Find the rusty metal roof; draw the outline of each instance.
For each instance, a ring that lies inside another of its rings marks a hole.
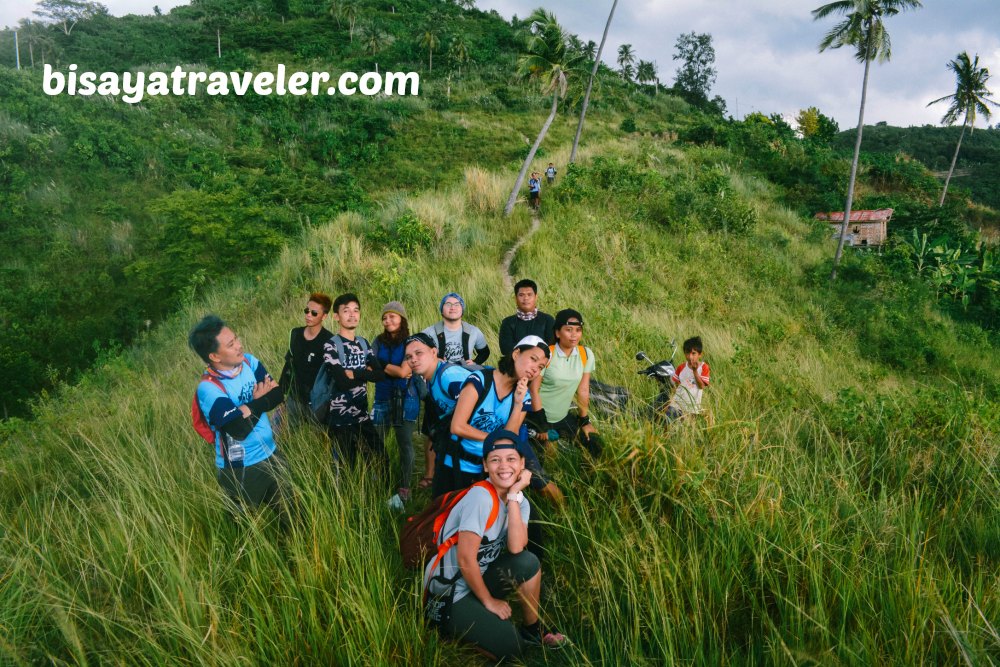
[[[851,223],[862,222],[874,222],[889,221],[895,210],[889,207],[888,209],[870,210],[852,210],[850,219]],[[825,220],[831,222],[842,222],[844,215],[843,211],[837,212],[820,212],[815,215],[816,220]]]

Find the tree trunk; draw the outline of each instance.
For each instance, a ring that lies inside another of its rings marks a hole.
[[[28,43],[29,49],[30,65],[33,70],[34,67],[33,48],[33,44],[31,40],[30,39]]]
[[[598,70],[603,50],[618,0],[614,0],[604,31],[590,76],[582,106],[581,113],[571,151],[569,162],[574,163],[579,142],[581,137],[594,79]]]
[[[866,55],[863,84],[856,139],[845,206],[844,219],[842,223],[840,235],[831,273],[831,281],[836,279],[837,271],[842,255],[850,220],[857,171],[862,140],[864,115],[871,60],[871,26],[869,22],[867,33]]]
[[[221,28],[217,28],[217,55],[218,59],[221,59]]]
[[[531,163],[533,160],[537,151],[556,115],[559,96],[558,89],[553,94],[552,108],[548,117],[529,152],[518,175],[516,182],[506,204],[504,211],[505,217],[510,215],[516,202],[518,194]]]
[[[956,149],[952,159],[949,171],[946,178],[939,203],[939,207],[943,206],[950,182],[956,165],[957,159],[964,135],[965,131],[968,126],[969,117],[967,113],[966,116],[965,123],[963,123],[962,129]]]

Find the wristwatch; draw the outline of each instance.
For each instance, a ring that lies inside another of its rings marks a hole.
[[[519,503],[521,503],[524,499],[523,491],[519,491],[515,494],[508,494],[507,499],[508,502],[513,501]]]

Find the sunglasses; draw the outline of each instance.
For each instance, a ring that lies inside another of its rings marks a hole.
[[[313,310],[309,308],[305,308],[303,312],[305,313],[303,314],[310,314],[315,317],[320,315],[322,311]]]

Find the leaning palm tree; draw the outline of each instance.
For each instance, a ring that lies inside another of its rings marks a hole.
[[[636,59],[633,47],[629,44],[623,44],[619,46],[617,62],[621,70],[621,74],[626,81],[632,81]]]
[[[552,93],[552,104],[550,112],[523,164],[504,210],[505,215],[511,214],[525,177],[538,149],[557,113],[559,99],[565,96],[570,74],[580,56],[569,52],[567,35],[552,13],[539,7],[527,19],[530,31],[525,52],[520,55],[517,62],[517,76],[522,79],[539,82],[543,94]]]
[[[850,219],[862,138],[864,114],[871,61],[887,62],[891,56],[891,42],[883,20],[906,9],[922,7],[920,0],[837,0],[811,11],[815,21],[838,13],[846,17],[831,29],[820,43],[820,52],[830,48],[839,48],[846,45],[855,48],[855,58],[865,65],[856,140],[846,199],[844,216],[830,280],[836,279],[837,270],[842,254]]]
[[[613,16],[619,0],[614,0],[610,11],[599,47],[594,50],[594,42],[590,40],[587,44],[585,54],[589,59],[593,60],[593,64],[583,101],[580,117],[573,143],[569,160],[570,164],[574,163],[576,154],[581,136],[589,103],[593,82],[599,67],[601,57]]]
[[[950,126],[954,124],[960,116],[964,115],[962,129],[944,185],[939,203],[942,207],[953,174],[966,128],[973,132],[978,113],[987,122],[991,115],[988,105],[998,106],[997,102],[991,99],[991,94],[986,85],[990,77],[988,69],[984,67],[980,68],[978,53],[971,62],[967,52],[963,52],[946,66],[956,75],[955,93],[932,101],[926,106],[950,100],[950,104],[941,122]]]

